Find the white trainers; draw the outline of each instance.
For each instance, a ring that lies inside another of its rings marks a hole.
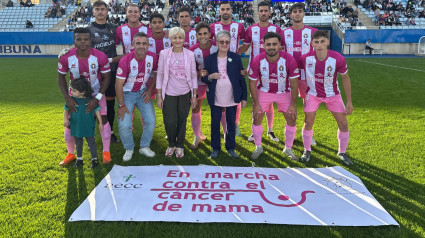
[[[194,150],[198,148],[199,144],[202,142],[202,138],[199,137],[195,137],[195,138],[192,145],[191,144],[190,149]]]
[[[257,147],[255,151],[252,153],[251,158],[255,160],[256,159],[263,153],[263,148],[261,147]]]
[[[130,160],[131,160],[133,152],[133,150],[126,150],[126,151],[123,157],[123,161],[126,162]]]
[[[269,131],[267,134],[270,139],[276,142],[279,142],[280,141],[279,138],[276,137],[273,131]]]
[[[150,157],[151,158],[155,156],[155,152],[153,152],[149,147],[145,147],[140,149],[139,148],[139,153],[146,156],[146,157]]]
[[[311,144],[311,146],[316,146],[317,144],[314,138],[315,137],[312,137]]]
[[[286,155],[292,160],[299,161],[299,158],[296,156],[295,155],[292,150],[292,149],[285,148],[282,152]]]
[[[184,157],[184,149],[182,148],[176,148],[176,156],[177,158],[181,158]]]
[[[250,142],[254,142],[254,135],[252,134],[246,139]]]

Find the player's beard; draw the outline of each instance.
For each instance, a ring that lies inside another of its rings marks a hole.
[[[225,20],[229,20],[230,19],[230,15],[228,14],[224,14],[223,16],[222,14],[222,19]]]
[[[266,52],[267,56],[272,57],[276,56],[276,55],[278,52],[278,50],[273,50],[272,54],[273,53],[272,55],[269,50],[267,51]]]

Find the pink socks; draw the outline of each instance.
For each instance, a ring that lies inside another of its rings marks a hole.
[[[338,129],[337,136],[339,144],[338,154],[339,153],[345,153],[348,145],[349,137],[349,131],[347,132],[343,132]]]
[[[74,138],[75,137],[71,136],[71,132],[70,128],[65,127],[64,134],[64,136],[68,152],[68,153],[75,154],[74,147],[75,149],[75,143]]]
[[[262,124],[261,124],[257,126],[256,127],[253,123],[252,125],[252,129],[254,140],[256,146],[261,146],[262,142],[263,127]]]
[[[193,113],[193,111],[191,117],[192,128],[195,136],[198,138],[200,137],[201,127],[200,129],[201,121],[201,112],[197,113]]]
[[[285,148],[291,149],[293,145],[293,142],[295,138],[296,128],[296,126],[293,127],[286,124],[285,127]]]
[[[304,149],[308,151],[311,151],[311,143],[313,136],[313,130],[305,130],[303,127],[302,131],[302,135],[303,139]]]
[[[107,122],[104,126],[104,128],[102,132],[101,133],[102,140],[103,146],[103,151],[109,152],[110,150],[110,144],[111,132],[111,128],[109,124],[109,122]],[[103,122],[98,122],[101,123]]]

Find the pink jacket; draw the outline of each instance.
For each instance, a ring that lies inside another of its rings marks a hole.
[[[168,84],[169,76],[169,68],[173,47],[169,48],[161,51],[159,56],[157,73],[156,88],[158,89],[162,89],[162,99],[166,98],[165,97],[165,92]],[[185,65],[185,72],[187,76],[187,81],[190,88],[193,93],[193,89],[198,89],[196,65],[194,53],[187,49],[183,48],[183,52]]]

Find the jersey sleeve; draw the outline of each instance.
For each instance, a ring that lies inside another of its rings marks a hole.
[[[106,73],[111,71],[111,69],[108,57],[103,53],[102,53],[100,57],[99,62],[100,72],[102,73]]]
[[[127,62],[127,57],[123,57],[119,62],[117,71],[116,76],[116,78],[126,80],[128,76],[128,70],[126,62]]]
[[[120,36],[121,28],[122,27],[118,27],[117,29],[116,27],[115,38],[115,44],[118,46],[121,42]]]
[[[256,80],[258,79],[260,75],[259,68],[260,63],[259,62],[259,56],[257,56],[251,61],[249,69],[249,79],[252,80]]]
[[[59,73],[63,74],[67,74],[67,73],[69,70],[68,66],[68,62],[66,54],[61,57],[60,58],[58,62],[58,66],[57,69]]]
[[[239,36],[241,40],[245,39],[246,33],[246,31],[242,23],[239,23]]]
[[[345,58],[343,56],[339,55],[339,58],[337,60],[338,64],[337,62],[337,67],[336,71],[340,74],[342,75],[347,73],[348,71],[348,69]]]
[[[286,64],[288,76],[289,79],[292,79],[300,77],[300,73],[298,68],[297,61],[291,55],[287,54],[287,59]]]
[[[251,38],[252,33],[250,32],[252,32],[252,28],[250,27],[246,30],[245,35],[245,36],[243,40],[243,44],[250,45],[252,41],[252,36]]]

